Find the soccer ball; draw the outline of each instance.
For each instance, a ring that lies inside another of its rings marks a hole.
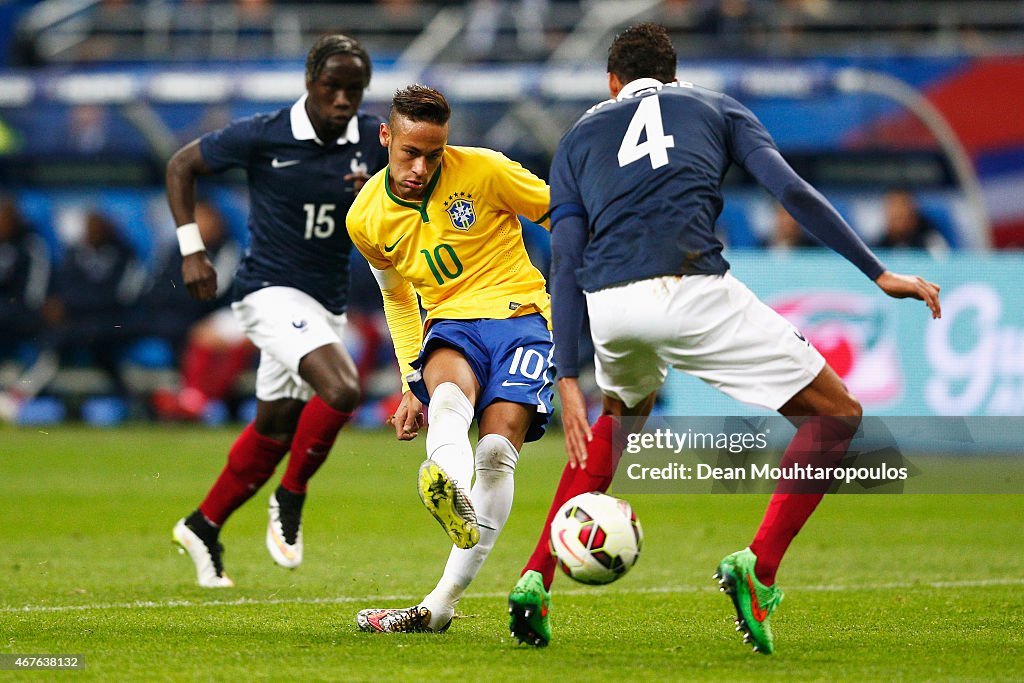
[[[628,502],[599,492],[590,492],[575,496],[561,507],[552,521],[550,541],[560,567],[569,577],[584,584],[597,585],[611,583],[625,574],[637,561],[643,541],[643,532],[640,523]]]

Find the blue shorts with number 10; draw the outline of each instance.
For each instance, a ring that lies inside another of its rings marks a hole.
[[[419,357],[411,364],[417,370],[408,377],[411,391],[424,404],[430,403],[420,371],[430,353],[437,348],[449,347],[459,351],[468,361],[481,388],[476,405],[476,417],[494,401],[501,400],[537,407],[525,438],[527,442],[538,440],[544,433],[552,411],[552,380],[554,375],[552,336],[542,315],[533,314],[507,319],[438,320],[430,326]]]

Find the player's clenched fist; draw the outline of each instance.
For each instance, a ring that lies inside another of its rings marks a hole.
[[[182,270],[184,282],[190,295],[195,299],[204,300],[210,300],[215,297],[217,290],[217,276],[216,271],[205,251],[183,256]]]

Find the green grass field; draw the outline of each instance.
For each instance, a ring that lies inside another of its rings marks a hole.
[[[721,556],[747,545],[759,521],[767,496],[630,495],[646,532],[644,552],[634,571],[613,586],[588,589],[561,576],[555,581],[554,642],[544,650],[513,646],[508,634],[505,598],[533,544],[563,462],[560,433],[528,447],[520,462],[515,505],[502,537],[446,634],[367,635],[356,630],[354,614],[364,606],[410,606],[434,586],[449,549],[442,532],[420,505],[414,483],[423,443],[399,444],[384,433],[345,433],[312,487],[305,520],[306,562],[295,572],[274,567],[263,546],[267,489],[236,513],[222,535],[226,567],[238,587],[214,592],[196,587],[191,563],[170,545],[171,526],[198,503],[220,469],[235,432],[193,428],[97,430],[53,426],[44,430],[0,430],[0,654],[77,654],[85,656],[84,672],[0,673],[0,679],[197,680],[737,680],[1020,680],[1024,663],[1024,566],[1021,562],[1024,498],[1017,496],[916,495],[838,496],[827,499],[789,553],[778,578],[788,597],[773,620],[778,652],[770,658],[752,654],[733,630],[731,603],[718,593],[710,575]]]

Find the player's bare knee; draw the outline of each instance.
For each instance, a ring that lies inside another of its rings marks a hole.
[[[292,399],[282,399],[273,401],[258,400],[256,414],[253,424],[254,429],[258,434],[282,443],[290,443],[296,429],[300,415],[305,405],[303,401]]]
[[[322,400],[335,410],[348,413],[354,411],[358,406],[361,399],[361,393],[357,382],[354,378],[344,377],[339,377],[320,390],[318,394]]]
[[[859,400],[848,391],[844,391],[841,397],[839,409],[837,410],[836,415],[851,418],[858,424],[863,415],[863,408]]]
[[[478,477],[484,474],[513,474],[518,461],[519,453],[509,439],[499,434],[492,433],[482,437],[477,444],[475,460]]]
[[[862,419],[863,409],[859,401],[844,387],[838,396],[834,397],[830,403],[828,414],[819,416],[822,421],[822,428],[827,430],[837,438],[851,438],[856,432]]]

